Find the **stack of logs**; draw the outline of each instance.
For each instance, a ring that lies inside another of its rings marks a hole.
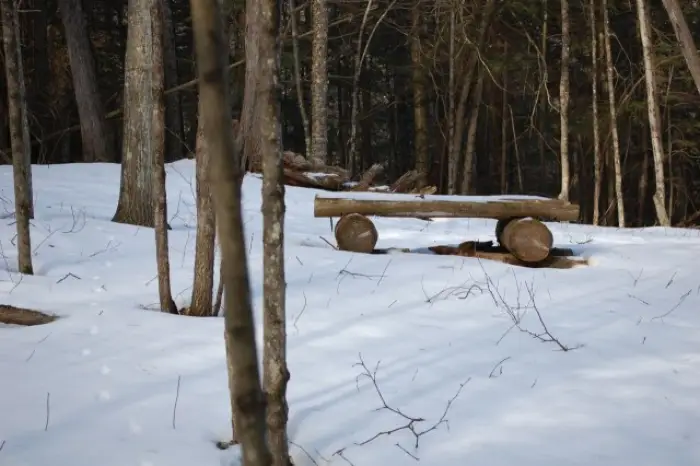
[[[327,164],[321,160],[312,158],[308,159],[294,152],[286,151],[283,154],[284,173],[285,185],[319,189],[327,191],[368,191],[402,193],[431,194],[436,192],[437,187],[428,185],[425,175],[413,170],[407,172],[390,185],[386,186],[375,186],[376,181],[383,175],[384,166],[380,164],[375,164],[365,171],[357,182],[352,182],[349,172],[345,169]]]

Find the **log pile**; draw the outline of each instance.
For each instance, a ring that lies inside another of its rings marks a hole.
[[[407,172],[390,185],[377,185],[377,181],[384,175],[384,166],[378,163],[373,165],[363,173],[358,182],[353,182],[348,171],[342,168],[326,164],[323,160],[312,158],[308,159],[299,154],[286,150],[283,154],[283,167],[285,184],[291,186],[311,188],[334,192],[341,191],[361,192],[367,191],[395,193],[433,194],[438,189],[434,186],[428,186],[425,175],[413,170]]]

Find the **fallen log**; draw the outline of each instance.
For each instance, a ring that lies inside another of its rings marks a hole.
[[[553,244],[553,235],[547,226],[540,221],[532,218],[515,218],[508,221],[499,221],[497,224],[497,229],[496,233],[499,243],[515,257],[524,262],[533,263],[545,260],[550,254]]]
[[[383,173],[384,169],[383,165],[376,163],[371,166],[367,171],[365,171],[358,183],[354,186],[350,188],[350,191],[368,191],[377,177]]]
[[[428,195],[422,196],[395,194],[357,193],[350,197],[317,195],[314,202],[314,217],[339,217],[345,214],[354,213],[366,215],[389,217],[435,217],[458,218],[486,218],[503,219],[531,217],[557,221],[574,221],[578,219],[579,211],[578,205],[555,199],[505,196],[448,196]]]
[[[334,232],[337,244],[339,249],[345,251],[363,253],[371,253],[374,249],[378,240],[378,233],[372,221],[363,215],[355,213],[352,213],[342,216],[336,224]]]
[[[295,171],[284,167],[284,182],[286,185],[300,187],[320,189],[330,191],[340,191],[344,182],[344,179],[334,174],[318,174]]]

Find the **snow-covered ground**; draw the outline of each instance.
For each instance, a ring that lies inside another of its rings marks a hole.
[[[366,466],[427,464],[437,466],[589,465],[694,466],[700,463],[700,231],[667,229],[623,230],[574,225],[553,225],[556,243],[590,258],[593,266],[568,270],[524,269],[474,259],[413,254],[359,255],[334,251],[321,237],[333,241],[328,219],[313,219],[313,190],[287,188],[286,247],[290,384],[289,389],[291,450],[297,465],[348,464]],[[1,221],[0,302],[59,314],[62,318],[41,327],[0,327],[0,466],[157,466],[238,465],[238,450],[218,451],[214,442],[228,438],[229,412],[221,319],[164,315],[154,311],[157,293],[153,230],[111,223],[119,187],[119,166],[95,164],[34,167],[36,211],[32,232],[36,277],[16,275],[15,226],[6,215]],[[191,160],[168,166],[173,286],[179,306],[189,299],[194,253],[194,172]],[[416,247],[492,238],[494,221],[377,219],[381,247]],[[257,318],[262,299],[260,180],[251,176],[245,180],[245,213]],[[0,167],[1,194],[5,212],[13,211],[11,167]],[[518,329],[509,314],[523,315]],[[551,336],[571,351],[561,349]]]

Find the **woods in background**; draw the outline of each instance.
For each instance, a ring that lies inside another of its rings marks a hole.
[[[389,183],[412,168],[424,173],[439,192],[478,194],[521,193],[566,197],[581,205],[582,221],[608,225],[639,226],[656,224],[691,225],[699,223],[700,183],[700,128],[696,123],[700,102],[697,44],[700,39],[700,7],[693,2],[632,0],[556,1],[494,0],[370,0],[359,2],[296,1],[280,2],[281,44],[279,105],[283,148],[348,169],[355,178],[376,163],[384,164]],[[137,107],[149,104],[140,90],[152,85],[133,63],[150,64],[153,53],[136,45],[152,35],[152,25],[137,20],[150,1],[27,0],[16,14],[32,157],[33,163],[124,162],[123,189],[141,193],[132,207],[125,198],[114,219],[152,226],[150,178],[135,173],[152,173],[151,142],[125,137],[151,124],[143,112],[139,120]],[[166,0],[161,14],[165,112],[165,160],[174,161],[195,153],[199,115],[190,2],[186,0]],[[240,141],[251,168],[262,169],[256,122],[263,117],[255,100],[244,95],[255,92],[258,61],[246,61],[245,1],[224,0],[225,32],[229,46],[231,113],[242,125]],[[0,77],[0,146],[2,163],[11,163],[11,104],[6,88],[16,80]],[[14,70],[4,52],[2,65]]]

